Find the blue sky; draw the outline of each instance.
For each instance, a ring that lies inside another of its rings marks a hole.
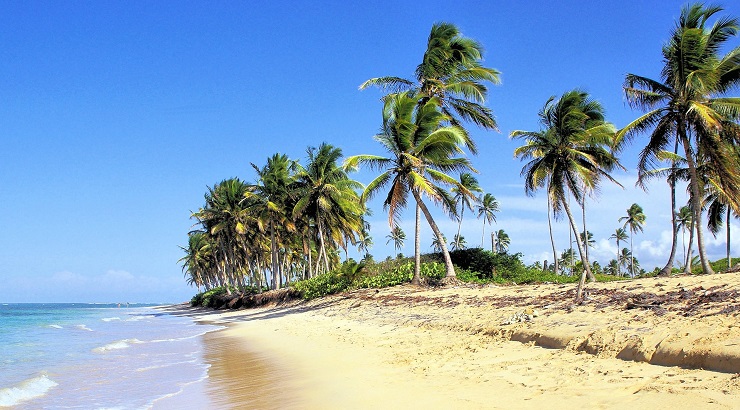
[[[175,302],[188,299],[196,290],[185,285],[178,262],[192,224],[189,213],[202,205],[205,188],[231,176],[254,181],[250,162],[260,165],[276,151],[303,161],[306,147],[325,141],[341,147],[346,155],[382,152],[373,139],[381,120],[380,90],[357,91],[358,84],[371,77],[387,75],[411,77],[424,51],[429,30],[434,22],[449,21],[486,47],[485,65],[501,70],[503,85],[491,87],[488,103],[499,121],[500,133],[471,129],[481,153],[472,159],[482,188],[498,197],[502,211],[495,226],[511,235],[511,252],[523,252],[526,262],[550,258],[544,196],[525,197],[519,173],[522,165],[511,153],[521,142],[507,139],[512,129],[538,130],[537,113],[548,97],[579,87],[604,104],[608,119],[620,128],[640,114],[626,107],[620,88],[626,72],[659,78],[661,48],[681,9],[682,1],[440,2],[413,3],[379,2],[369,6],[343,2],[71,2],[7,2],[0,18],[0,138],[0,225],[0,278],[3,282],[1,302],[71,301],[92,302]],[[628,171],[616,175],[626,189],[605,185],[599,198],[592,201],[588,223],[598,243],[592,253],[604,265],[617,248],[605,239],[619,226],[618,219],[634,201],[646,208],[646,232],[635,237],[635,253],[645,268],[664,264],[670,240],[668,193],[664,183],[655,181],[648,194],[634,189],[636,155],[645,139],[637,139],[621,158]],[[377,259],[396,253],[386,242],[387,220],[379,203],[372,203],[373,253]],[[466,217],[462,232],[470,245],[480,243],[481,221]],[[723,257],[725,241],[710,239],[707,249],[713,258]],[[565,222],[556,225],[558,248],[569,246]],[[447,237],[453,237],[457,223],[438,216]],[[740,3],[724,2],[725,14],[740,16]],[[410,210],[401,225],[409,235],[413,231]],[[354,176],[366,184],[373,176],[366,171]],[[421,246],[431,245],[431,234],[425,232]],[[410,255],[413,245],[410,239],[402,251]]]

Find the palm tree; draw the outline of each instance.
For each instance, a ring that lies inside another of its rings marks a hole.
[[[466,133],[461,127],[441,125],[451,119],[440,111],[440,101],[435,98],[428,99],[416,94],[406,92],[389,96],[385,102],[382,132],[374,138],[392,154],[390,158],[374,155],[359,155],[347,158],[345,162],[345,167],[352,169],[363,163],[383,172],[367,185],[362,195],[363,200],[370,199],[390,182],[391,186],[383,205],[389,212],[389,224],[392,228],[407,203],[408,194],[411,193],[434,233],[440,240],[446,267],[446,278],[455,278],[454,268],[440,231],[422,198],[422,193],[435,201],[444,204],[446,192],[439,184],[457,186],[457,181],[444,172],[473,170],[466,158],[452,156],[463,153],[460,145],[464,144]]]
[[[572,247],[571,248],[565,249],[562,253],[559,259],[560,265],[563,266],[563,270],[565,273],[565,266],[570,267],[569,275],[572,276],[574,269],[576,263],[577,257]]]
[[[595,192],[601,179],[605,178],[619,185],[608,173],[616,167],[622,167],[609,149],[613,144],[614,126],[604,120],[603,108],[598,102],[591,100],[585,92],[574,90],[564,94],[558,99],[551,97],[539,114],[544,130],[535,132],[515,131],[510,136],[527,139],[525,145],[516,149],[514,155],[523,160],[530,160],[523,168],[521,173],[525,178],[525,192],[531,196],[538,188],[545,187],[556,218],[564,212],[567,216],[582,259],[586,255],[578,234],[579,232],[568,203],[568,199],[571,194],[580,205],[588,191]],[[586,275],[592,276],[589,265],[584,264],[584,271],[576,292],[576,300],[580,302]]]
[[[624,228],[617,228],[614,234],[612,234],[608,239],[615,239],[616,242],[617,252],[616,260],[619,261],[620,259],[619,253],[620,249],[620,242],[627,240],[627,234]],[[619,264],[617,267],[617,276],[621,276],[621,272],[619,270]]]
[[[510,244],[510,239],[508,234],[502,229],[495,232],[496,251],[499,253],[506,253]]]
[[[199,229],[188,234],[188,247],[180,247],[186,254],[178,262],[182,263],[182,269],[189,284],[194,285],[200,290],[201,285],[207,290],[211,288],[212,278],[215,268],[213,257],[213,243],[212,239],[208,233]]]
[[[246,213],[242,200],[244,195],[248,190],[248,185],[237,178],[233,178],[222,181],[213,187],[209,187],[208,192],[205,196],[205,206],[191,216],[200,223],[212,242],[210,248],[216,273],[218,276],[217,281],[221,286],[225,286],[227,293],[231,293],[230,286],[241,283],[245,258],[243,243],[243,237],[246,232]]]
[[[361,90],[371,86],[377,86],[397,92],[402,91],[411,91],[425,97],[419,102],[423,102],[427,98],[438,98],[442,112],[446,115],[453,126],[461,126],[461,120],[470,121],[485,129],[496,129],[497,125],[491,110],[481,104],[485,101],[487,90],[484,81],[494,84],[500,84],[499,72],[494,69],[481,66],[483,56],[483,46],[476,41],[462,36],[455,25],[447,23],[438,23],[433,25],[428,40],[427,48],[422,61],[417,67],[415,75],[416,81],[395,77],[378,77],[367,80],[360,86]],[[474,154],[476,150],[474,142],[466,136],[465,144]]]
[[[440,253],[442,252],[442,244],[445,243],[446,239],[444,235],[442,235],[441,241],[440,238],[435,236],[433,239],[431,247],[432,247],[435,252]]]
[[[620,266],[624,266],[628,271],[630,267],[633,264],[629,262],[634,260],[632,253],[628,248],[622,248],[621,252],[618,255],[618,259]]]
[[[586,231],[584,235],[584,232],[580,232],[579,235],[582,242],[586,248],[591,248],[595,247],[595,241],[593,235],[593,233],[589,231]]]
[[[683,260],[685,265],[688,265],[687,258],[687,252],[685,240],[685,231],[687,227],[693,230],[693,212],[690,207],[687,205],[680,208],[676,216],[677,223],[677,227],[681,229],[682,233],[683,255]],[[691,240],[693,240],[693,234],[694,233],[690,234],[691,238],[689,245],[689,250],[691,246]]]
[[[283,239],[287,237],[287,233],[296,230],[291,216],[294,205],[294,196],[296,162],[290,159],[284,154],[276,154],[268,158],[266,165],[261,168],[251,163],[258,176],[258,182],[250,186],[248,191],[244,195],[244,199],[250,209],[255,213],[259,230],[269,232],[269,241],[272,282],[272,289],[278,289],[281,285],[281,265],[279,261],[279,252]]]
[[[624,221],[623,228],[629,226],[629,229],[632,235],[630,235],[630,254],[633,255],[633,240],[634,234],[638,231],[643,233],[643,225],[645,222],[646,217],[643,211],[642,207],[635,203],[630,206],[627,211],[627,215],[619,219],[620,222]],[[631,276],[634,277],[634,270],[631,271]],[[632,268],[634,264],[635,263],[631,263]]]
[[[458,186],[452,188],[452,191],[456,206],[459,206],[457,236],[460,236],[460,233],[464,212],[466,208],[473,212],[473,205],[477,200],[473,193],[476,192],[482,192],[477,179],[470,173],[461,173]]]
[[[387,244],[393,241],[396,252],[401,252],[399,251],[403,248],[403,244],[406,238],[405,232],[398,226],[396,226],[392,229],[390,234],[386,236],[389,240],[385,243]]]
[[[491,223],[496,221],[496,217],[495,213],[499,211],[499,204],[495,197],[491,193],[487,193],[478,198],[477,214],[478,218],[483,218],[483,227],[481,244],[481,248],[483,247],[485,235],[485,227],[487,221],[490,225]]]
[[[364,209],[355,190],[363,187],[360,183],[350,179],[343,168],[339,167],[338,162],[342,155],[342,150],[322,142],[318,149],[311,147],[307,148],[308,160],[306,168],[297,165],[295,191],[299,198],[292,210],[293,220],[307,219],[316,226],[316,238],[319,245],[316,272],[323,259],[325,272],[329,270],[327,243],[329,243],[331,251],[335,251],[339,245],[346,247],[344,241],[349,240],[355,243],[359,241],[359,236],[364,227],[363,215]]]
[[[452,250],[458,250],[465,249],[466,242],[464,237],[457,234],[454,238],[452,242],[450,244]]]
[[[651,130],[650,140],[639,156],[639,168],[644,169],[654,160],[656,154],[669,146],[674,138],[683,148],[688,165],[690,197],[697,227],[701,227],[701,177],[697,171],[697,161],[712,163],[719,172],[722,187],[728,191],[736,209],[740,209],[740,173],[738,162],[733,160],[731,145],[739,143],[740,133],[722,131],[739,118],[740,98],[725,96],[728,91],[740,84],[738,61],[740,57],[740,48],[735,48],[722,57],[719,53],[728,40],[736,34],[739,26],[735,18],[720,18],[710,29],[706,27],[709,19],[723,9],[718,7],[693,4],[684,7],[668,42],[662,49],[664,66],[661,72],[661,82],[632,74],[626,76],[624,87],[626,97],[632,107],[649,111],[622,129],[617,138],[629,140],[633,135]],[[709,274],[713,271],[705,254],[702,228],[696,230],[698,249],[704,272]]]

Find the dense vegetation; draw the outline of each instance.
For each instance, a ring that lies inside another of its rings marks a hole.
[[[383,99],[381,131],[374,137],[388,155],[354,155],[342,160],[342,149],[326,143],[308,148],[305,164],[276,153],[262,167],[252,164],[257,176],[252,184],[233,177],[208,188],[203,207],[192,215],[197,222],[181,260],[188,282],[207,291],[193,298],[196,304],[207,305],[221,293],[248,294],[291,287],[307,299],[355,288],[376,288],[404,283],[507,282],[521,283],[578,281],[576,300],[581,298],[584,281],[653,274],[667,275],[675,270],[679,231],[691,233],[679,264],[683,272],[697,271],[691,251],[695,237],[701,272],[710,273],[730,266],[730,217],[740,215],[740,98],[729,95],[740,86],[740,46],[722,54],[740,27],[737,19],[717,16],[721,8],[696,4],[685,6],[662,51],[664,65],[658,80],[629,73],[622,88],[631,107],[646,112],[619,131],[608,120],[601,104],[578,88],[547,100],[539,112],[540,130],[512,132],[511,136],[524,142],[513,154],[525,162],[522,171],[527,196],[544,189],[547,199],[553,262],[523,266],[521,255],[507,253],[511,242],[502,228],[491,233],[491,251],[468,247],[459,230],[467,209],[483,219],[483,241],[486,223],[495,223],[499,202],[478,185],[472,161],[465,154],[477,154],[477,146],[465,127],[469,123],[487,130],[497,128],[492,110],[484,105],[488,84],[499,84],[499,72],[483,65],[483,45],[461,35],[455,25],[444,23],[433,25],[425,52],[412,80],[390,76],[368,79],[360,88],[375,86],[390,91]],[[665,267],[648,274],[633,255],[633,241],[647,218],[637,203],[629,207],[612,237],[619,252],[603,267],[588,257],[593,235],[586,229],[587,199],[594,200],[603,181],[617,183],[610,173],[621,168],[619,153],[641,133],[650,136],[638,160],[638,185],[655,177],[665,178],[671,188],[672,249]],[[400,249],[406,234],[397,226],[402,211],[411,205],[416,209],[415,254],[411,260],[374,262],[368,250],[372,244],[367,221],[366,201],[381,194],[391,234],[387,237]],[[703,217],[714,234],[725,226],[727,247],[726,265],[710,264],[704,253]],[[566,219],[577,246],[558,253],[552,233],[552,220]],[[429,203],[439,206],[459,223],[450,245],[429,210]],[[420,255],[420,223],[422,215],[431,228],[436,254]],[[362,165],[377,173],[365,187],[348,175]],[[690,200],[678,210],[675,194],[679,182],[687,184]],[[360,263],[347,259],[350,246],[366,255]],[[583,225],[579,229],[574,210],[580,211]]]

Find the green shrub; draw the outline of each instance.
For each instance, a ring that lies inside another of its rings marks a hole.
[[[335,271],[318,275],[309,279],[297,282],[292,285],[297,291],[301,293],[302,298],[309,300],[324,296],[341,292],[347,289],[351,283],[341,272]]]
[[[227,288],[222,286],[220,287],[216,287],[204,292],[195,295],[191,300],[191,306],[195,307],[199,306],[204,307],[213,307],[215,306],[214,302],[216,297],[227,293]],[[231,287],[232,292],[236,291],[236,288]]]

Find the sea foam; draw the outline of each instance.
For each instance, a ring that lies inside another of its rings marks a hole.
[[[93,352],[99,353],[103,353],[107,351],[124,349],[130,347],[130,344],[134,343],[143,343],[137,339],[125,339],[121,340],[107,344],[103,346],[93,349]]]
[[[17,405],[25,401],[40,397],[46,394],[51,389],[58,385],[45,374],[40,374],[42,375],[24,381],[12,387],[0,389],[0,407],[13,406]]]

